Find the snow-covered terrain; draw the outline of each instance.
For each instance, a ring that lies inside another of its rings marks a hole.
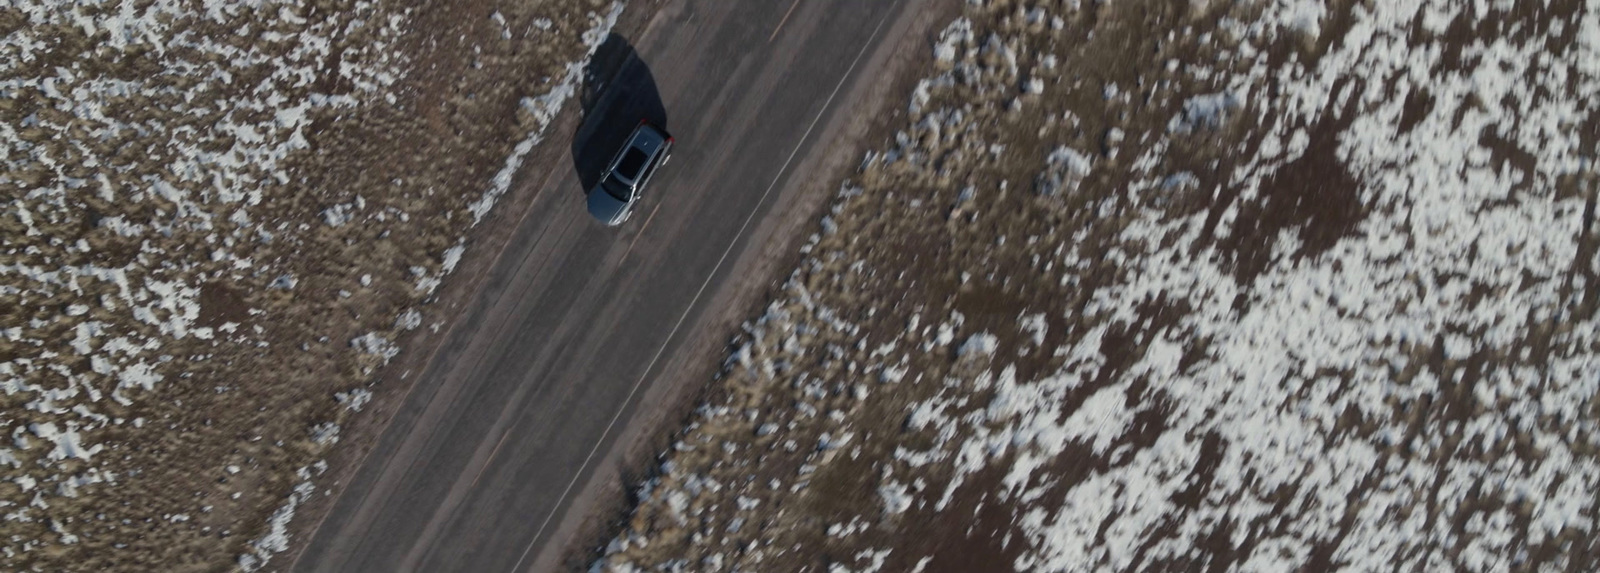
[[[906,127],[842,192],[782,293],[749,325],[719,381],[594,569],[598,570],[1029,571],[1241,570],[1589,571],[1595,569],[1600,432],[1596,201],[1596,94],[1600,92],[1600,2],[1427,2],[1329,3],[1279,0],[1256,2],[974,2],[932,45],[933,74],[913,90]]]
[[[614,24],[620,3],[593,13],[587,3],[512,4],[479,18],[406,2],[342,0],[312,4],[272,0],[119,2],[24,0],[0,3],[0,189],[7,205],[0,222],[0,432],[10,438],[0,448],[0,550],[6,570],[106,570],[256,567],[286,546],[289,517],[316,489],[310,480],[328,469],[321,459],[340,437],[340,423],[370,400],[374,370],[397,356],[401,336],[423,324],[424,306],[461,259],[468,230],[483,219],[575,86],[579,63]],[[448,74],[457,93],[443,93],[434,74]],[[458,44],[439,48],[436,33]]]

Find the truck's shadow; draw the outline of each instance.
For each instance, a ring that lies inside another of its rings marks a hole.
[[[625,38],[613,32],[600,45],[584,70],[580,100],[583,118],[572,139],[571,150],[574,168],[582,185],[580,192],[586,192],[596,184],[606,166],[641,120],[646,120],[664,129],[668,129],[666,112],[652,74]]]

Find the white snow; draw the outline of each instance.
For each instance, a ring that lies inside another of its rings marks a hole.
[[[567,99],[571,97],[579,86],[584,64],[613,28],[624,7],[622,1],[614,1],[604,14],[590,14],[591,26],[583,35],[583,42],[587,49],[584,57],[567,65],[565,74],[546,94],[522,99],[521,105],[534,119],[535,125],[525,139],[516,145],[514,153],[508,157],[502,169],[494,176],[491,188],[485,192],[481,199],[469,204],[468,208],[474,218],[474,225],[478,224],[509,187],[515,174],[519,170],[524,159],[543,138],[543,133]]]
[[[320,446],[330,446],[338,441],[341,428],[338,424],[331,422],[323,422],[313,427],[310,431],[312,441]]]
[[[885,513],[892,514],[902,513],[910,507],[914,500],[909,491],[909,487],[905,484],[894,482],[890,482],[880,487],[877,492],[883,503]]]
[[[378,356],[385,364],[399,353],[399,348],[387,338],[376,332],[369,332],[349,341],[349,345],[365,353]]]
[[[1048,326],[1045,315],[1041,313],[1022,316],[1019,321],[1023,331],[1028,334],[1028,339],[1034,347],[1042,347],[1045,341],[1045,337],[1048,332]]]
[[[1326,7],[1323,2],[1316,0],[1279,0],[1276,6],[1267,8],[1278,12],[1277,17],[1281,18],[1287,28],[1303,32],[1313,39],[1320,37],[1321,25],[1326,16]]]
[[[1314,258],[1289,260],[1300,244],[1294,228],[1278,237],[1277,262],[1251,282],[1240,282],[1212,246],[1193,253],[1207,215],[1168,221],[1152,208],[1123,232],[1125,245],[1174,245],[1126,257],[1127,279],[1094,293],[1087,314],[1132,323],[1139,303],[1161,296],[1184,301],[1195,310],[1170,329],[1147,333],[1149,345],[1118,379],[1077,402],[1066,400],[1103,367],[1101,337],[1091,331],[1057,353],[1069,358],[1060,372],[1022,383],[992,382],[997,394],[987,409],[959,415],[956,394],[917,405],[910,414],[915,428],[959,427],[966,438],[919,455],[955,454],[956,482],[1013,451],[1007,493],[1016,501],[1042,495],[1024,488],[1053,459],[1081,442],[1109,465],[1067,488],[1062,507],[1028,507],[1021,523],[1036,549],[1015,564],[1023,570],[1078,571],[1127,568],[1141,546],[1146,561],[1183,558],[1224,520],[1236,523],[1235,544],[1256,524],[1254,547],[1234,567],[1241,571],[1280,571],[1304,568],[1315,544],[1338,543],[1333,562],[1355,571],[1402,569],[1499,571],[1530,543],[1594,533],[1600,466],[1588,451],[1600,438],[1596,423],[1583,413],[1599,391],[1595,317],[1572,315],[1576,295],[1562,293],[1570,268],[1592,268],[1598,261],[1578,259],[1585,195],[1556,194],[1555,182],[1578,173],[1587,160],[1569,133],[1594,107],[1579,94],[1596,93],[1596,74],[1577,72],[1577,63],[1597,59],[1592,40],[1564,63],[1546,62],[1543,41],[1477,40],[1465,52],[1481,61],[1461,71],[1439,71],[1440,48],[1410,46],[1412,21],[1450,21],[1453,8],[1402,1],[1358,7],[1351,31],[1312,68],[1270,69],[1262,58],[1218,95],[1191,98],[1169,131],[1182,134],[1215,127],[1253,91],[1270,79],[1283,87],[1277,99],[1259,102],[1279,114],[1260,155],[1235,171],[1249,199],[1275,170],[1308,149],[1307,126],[1347,98],[1357,98],[1362,110],[1340,136],[1338,156],[1360,181],[1359,200],[1372,211],[1353,234]],[[1256,30],[1319,33],[1320,3],[1302,2],[1249,27]],[[1407,132],[1397,126],[1404,100],[1377,88],[1426,85],[1440,105]],[[1210,435],[1225,445],[1197,508],[1176,504],[1179,493],[1193,486],[1202,443]],[[1135,415],[1166,404],[1166,430],[1148,446],[1125,445]],[[1530,154],[1532,171],[1494,161],[1480,134],[1494,134]],[[1526,341],[1559,323],[1549,357],[1532,358]],[[1183,372],[1176,368],[1189,340],[1209,340],[1206,356]],[[1472,406],[1458,411],[1450,402],[1473,377]],[[1133,192],[1170,185],[1169,175],[1154,171]],[[1361,77],[1365,92],[1332,89],[1340,76]],[[1476,356],[1508,363],[1491,371],[1469,370]],[[1130,380],[1148,381],[1146,399],[1128,400]],[[1060,262],[1074,269],[1085,255],[1071,246]],[[1160,166],[1159,145],[1137,164]],[[1425,412],[1427,424],[1415,427],[1406,410]],[[1582,25],[1597,30],[1600,14],[1587,12]],[[1373,428],[1368,432],[1343,421],[1352,414]],[[1488,11],[1467,9],[1464,18],[1494,18]],[[1518,514],[1531,522],[1525,538],[1516,527]],[[1458,518],[1468,526],[1458,534],[1448,525]],[[1444,365],[1425,362],[1435,347]],[[1242,312],[1233,306],[1240,294],[1250,302]],[[1519,443],[1538,451],[1522,458]],[[1469,98],[1484,105],[1454,108]]]
[[[61,430],[52,422],[29,424],[28,429],[41,440],[54,445],[47,457],[52,461],[58,461],[70,458],[90,461],[92,456],[104,448],[99,445],[85,447],[82,442],[82,438],[76,430],[78,426],[75,422],[69,424],[66,430]]]
[[[985,332],[972,335],[957,349],[957,355],[963,357],[968,357],[985,356],[993,354],[998,345],[998,341],[997,337],[991,334]]]
[[[298,506],[306,501],[315,492],[315,487],[312,483],[312,476],[308,468],[300,468],[297,472],[301,480],[293,489],[282,504],[269,519],[267,533],[250,543],[250,552],[242,554],[237,559],[238,566],[245,571],[255,571],[266,565],[274,553],[279,553],[287,549],[289,541],[288,527]]]
[[[413,308],[408,308],[399,315],[395,322],[395,328],[401,330],[413,330],[420,326],[423,318],[421,312]]]
[[[1076,190],[1079,184],[1089,173],[1092,167],[1092,160],[1090,156],[1068,147],[1062,146],[1052,151],[1047,158],[1048,169],[1036,179],[1036,190],[1042,195],[1048,196],[1069,194]]]
[[[1204,130],[1214,130],[1221,126],[1230,114],[1239,109],[1243,104],[1237,95],[1226,92],[1195,96],[1185,101],[1182,113],[1171,120],[1167,129],[1173,133],[1186,134]]]
[[[946,66],[954,65],[960,55],[960,50],[972,44],[974,39],[971,23],[967,18],[962,17],[955,20],[940,33],[934,49],[935,60],[941,65]]]

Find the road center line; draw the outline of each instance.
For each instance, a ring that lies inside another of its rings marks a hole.
[[[776,35],[781,29],[801,0],[795,0],[791,6],[772,33],[769,37],[768,42],[769,43],[774,39]]]
[[[662,204],[659,201],[656,206],[652,211],[640,228],[622,256],[621,260],[625,260],[650,223],[654,216],[659,210]]]
[[[510,434],[510,427],[503,433],[502,437],[486,459],[484,463],[481,467],[477,475],[469,488],[475,487],[478,482],[486,471],[490,465],[495,456]]]
[[[881,30],[882,26],[896,10],[890,9],[883,16],[806,130],[772,181],[711,270],[642,374],[632,387],[620,408],[615,413],[600,437],[594,444],[584,461],[549,512],[510,572],[516,573],[589,465],[600,447],[605,441],[668,346],[708,286],[748,228],[791,163],[835,98]]]

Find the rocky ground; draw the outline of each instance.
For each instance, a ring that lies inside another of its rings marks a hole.
[[[936,66],[913,91],[900,130],[844,183],[783,289],[746,327],[716,382],[592,565],[596,571],[1007,571],[1286,570],[1587,571],[1595,569],[1600,404],[1597,351],[1596,152],[1600,3],[1308,2],[976,0],[930,44]]]
[[[67,571],[257,569],[284,547],[295,508],[313,494],[342,426],[374,398],[374,372],[398,353],[400,339],[439,328],[427,305],[469,244],[468,232],[485,219],[551,117],[578,85],[579,62],[599,42],[621,6],[598,0],[501,1],[329,0],[314,2],[60,2],[36,0],[0,4],[0,193],[6,204],[0,229],[0,432],[9,438],[0,447],[0,551],[5,570]]]

